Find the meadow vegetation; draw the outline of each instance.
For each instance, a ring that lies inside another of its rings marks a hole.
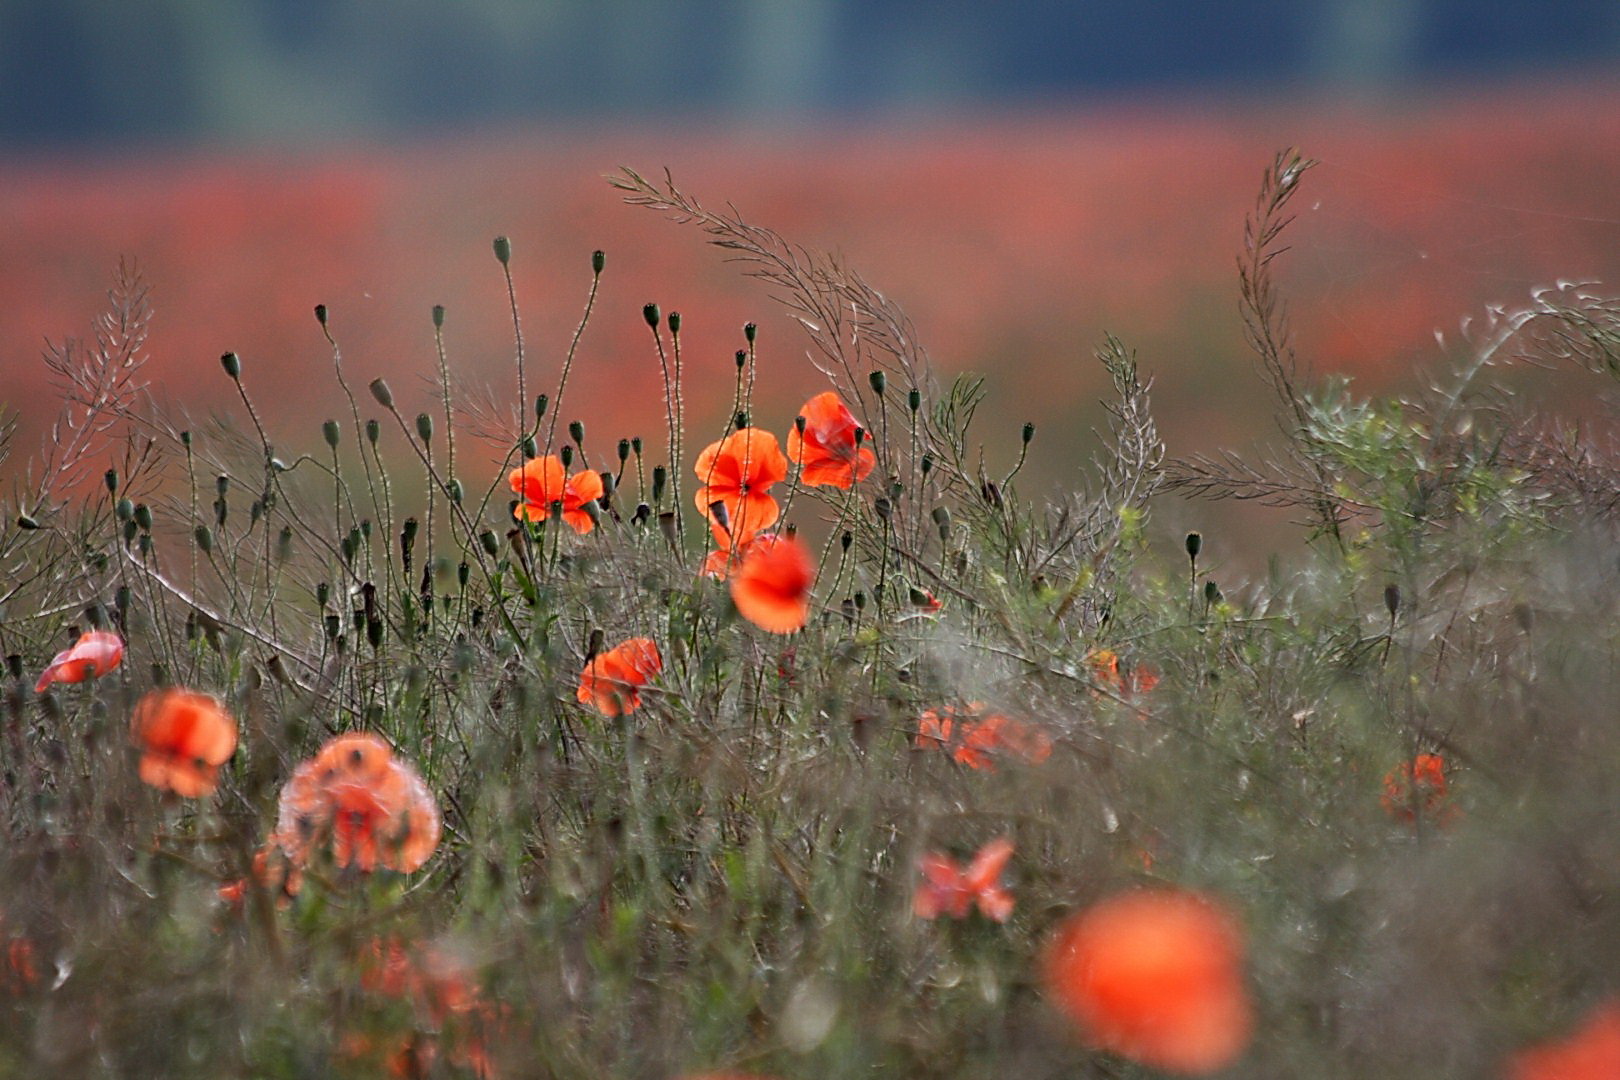
[[[1608,435],[1528,412],[1495,387],[1505,367],[1585,372],[1597,397],[1620,369],[1620,307],[1589,286],[1558,287],[1482,319],[1465,362],[1418,394],[1368,400],[1298,361],[1275,275],[1293,200],[1312,163],[1289,151],[1269,165],[1239,253],[1238,303],[1279,427],[1270,456],[1166,458],[1142,367],[1126,342],[1101,336],[1110,422],[1065,491],[1022,483],[1039,432],[979,430],[974,413],[994,381],[936,382],[915,326],[851,268],[632,171],[613,179],[628,201],[698,229],[796,316],[811,353],[739,327],[729,413],[688,416],[680,314],[647,304],[644,353],[665,385],[663,431],[614,431],[615,417],[571,414],[567,382],[609,258],[591,255],[588,300],[569,343],[524,342],[512,243],[494,242],[512,305],[514,373],[505,408],[484,408],[461,384],[440,308],[431,396],[373,381],[340,347],[342,313],[315,308],[333,363],[304,430],[266,431],[254,395],[277,377],[271,360],[226,353],[214,373],[238,393],[235,415],[203,421],[154,406],[142,376],[150,309],[139,273],[122,267],[94,335],[46,354],[66,399],[49,444],[6,495],[0,527],[0,650],[6,661],[0,757],[0,1074],[21,1076],[822,1077],[1556,1077],[1616,1076],[1620,947],[1615,523],[1620,474]],[[1177,494],[1288,506],[1311,537],[1309,561],[1245,582],[1210,572],[1221,536],[1178,535],[1170,561],[1150,555],[1154,505]],[[755,415],[756,379],[803,387],[799,415]]]

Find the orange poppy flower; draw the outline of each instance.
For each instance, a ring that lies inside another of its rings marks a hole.
[[[808,618],[811,588],[814,582],[814,567],[808,550],[795,536],[782,534],[767,534],[754,537],[739,565],[735,567],[730,577],[730,592],[739,614],[768,632],[786,634],[802,629]]]
[[[1592,1011],[1581,1025],[1565,1039],[1541,1044],[1517,1053],[1510,1063],[1509,1080],[1613,1080],[1620,1075],[1620,998],[1611,998]]]
[[[560,459],[555,454],[528,460],[509,474],[509,484],[520,500],[514,511],[514,518],[529,521],[543,521],[549,518],[552,502],[562,502],[562,518],[578,533],[583,534],[592,531],[594,522],[584,506],[604,495],[604,488],[599,473],[585,469],[569,477]]]
[[[387,743],[372,734],[350,733],[331,740],[313,759],[300,765],[284,786],[278,802],[278,823],[273,838],[296,870],[307,862],[320,844],[329,843],[335,865],[370,872],[379,865],[408,874],[423,865],[437,846],[442,826],[437,806],[424,781],[408,763],[394,756]]]
[[[1439,754],[1420,753],[1411,760],[1403,763],[1385,775],[1380,802],[1386,812],[1399,821],[1410,824],[1415,823],[1420,815],[1438,824],[1449,824],[1456,814],[1456,808],[1447,804],[1448,785],[1443,758]]]
[[[787,457],[801,467],[800,478],[804,483],[815,486],[830,486],[847,489],[870,474],[875,465],[875,454],[860,444],[857,435],[859,427],[852,413],[835,392],[826,391],[810,399],[799,413],[806,420],[802,436],[796,423],[787,436]],[[860,432],[859,439],[865,439],[865,432]]]
[[[710,507],[715,503],[723,503],[726,519],[722,524],[734,540],[743,540],[774,524],[779,516],[778,504],[767,492],[772,485],[787,478],[788,465],[774,435],[761,429],[749,427],[738,430],[705,448],[696,461],[695,472],[703,483],[694,496],[698,509],[712,521],[715,516]]]
[[[81,635],[72,647],[57,653],[36,682],[35,693],[41,693],[54,683],[74,683],[107,674],[118,666],[124,654],[124,642],[117,634],[106,631],[90,631]]]
[[[942,914],[958,919],[965,918],[975,904],[983,915],[997,922],[1005,922],[1013,910],[1013,899],[1000,882],[1000,877],[1014,850],[1012,842],[1004,836],[986,843],[965,868],[947,855],[935,852],[926,853],[918,862],[923,881],[914,898],[914,912],[920,918],[933,919]]]
[[[131,721],[131,738],[142,754],[139,766],[140,779],[149,785],[185,797],[200,797],[216,790],[218,766],[229,759],[237,746],[237,724],[213,696],[176,687],[149,692],[136,704]]]
[[[641,705],[640,688],[661,671],[662,661],[657,645],[651,638],[639,637],[630,639],[592,658],[582,671],[577,696],[579,703],[591,705],[605,716],[614,717],[631,713]]]
[[[1051,737],[1038,726],[1021,722],[1001,714],[987,712],[987,706],[980,702],[973,702],[960,714],[950,706],[926,710],[921,714],[914,744],[917,748],[936,747],[950,750],[954,761],[977,770],[995,771],[995,756],[1006,754],[1033,765],[1044,762],[1051,754]]]
[[[736,535],[721,527],[719,523],[711,520],[710,527],[717,546],[707,554],[699,573],[717,580],[726,580],[735,566],[745,557],[756,534]]]
[[[1085,661],[1092,670],[1093,680],[1096,686],[1109,688],[1117,694],[1128,697],[1150,692],[1160,681],[1158,673],[1150,666],[1140,662],[1123,671],[1118,655],[1111,649],[1095,649],[1086,654]]]
[[[1045,948],[1042,962],[1044,982],[1053,1004],[1076,1024],[1087,1043],[1159,1069],[1192,1075],[1214,1072],[1235,1062],[1249,1043],[1255,1021],[1242,973],[1242,942],[1236,922],[1221,906],[1198,894],[1176,890],[1138,890],[1114,896],[1063,922]]]
[[[39,983],[40,975],[36,960],[36,951],[32,941],[25,936],[14,936],[5,941],[3,951],[0,951],[0,989],[13,996],[21,995]]]

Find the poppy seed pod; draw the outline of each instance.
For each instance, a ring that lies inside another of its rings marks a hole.
[[[494,254],[498,261],[504,266],[508,265],[511,257],[511,243],[508,237],[503,235],[495,237],[492,244]]]
[[[664,465],[654,466],[652,473],[652,498],[655,505],[661,501],[667,481],[667,469]]]
[[[139,503],[134,506],[134,521],[142,530],[151,531],[153,520],[150,508],[147,504]]]
[[[319,303],[314,306],[314,314],[317,321],[323,328],[327,325],[327,306],[323,303]]]
[[[907,400],[909,409],[914,413],[920,409],[921,401],[921,393],[919,389],[914,388],[908,391]]]
[[[573,462],[574,452],[574,447],[567,445],[563,445],[559,450],[559,458],[564,469],[570,468]]]
[[[432,309],[432,319],[435,329],[442,329],[444,323],[445,311],[444,305],[434,305]]]
[[[585,429],[582,421],[574,420],[569,423],[568,430],[570,438],[577,444],[582,445],[585,434]]]
[[[680,329],[681,319],[681,314],[677,311],[672,311],[668,316],[667,323],[672,334],[678,334]]]
[[[531,436],[525,435],[520,441],[520,447],[522,455],[525,460],[530,460],[538,457],[538,447],[535,439]]]
[[[592,253],[591,261],[592,269],[594,274],[601,274],[605,266],[605,252],[601,250],[597,250]]]
[[[425,412],[419,414],[416,420],[416,429],[420,439],[425,444],[431,442],[433,431],[433,422],[431,416]]]
[[[458,479],[452,478],[447,485],[447,489],[448,495],[452,503],[459,505],[463,500],[463,486]]]
[[[494,556],[498,553],[499,547],[499,542],[495,533],[490,530],[484,530],[479,536],[481,546],[489,556]]]
[[[754,322],[749,322],[744,325],[743,330],[745,337],[749,344],[754,344],[757,334],[757,326]]]
[[[213,547],[213,532],[207,525],[199,525],[194,530],[195,542],[204,554],[211,554]]]
[[[1401,590],[1396,583],[1387,584],[1383,593],[1385,605],[1392,619],[1397,615],[1401,601]]]
[[[869,375],[869,383],[873,391],[881,396],[884,392],[886,387],[886,376],[884,372],[880,370],[873,370]]]
[[[323,608],[327,605],[330,594],[330,584],[324,581],[317,584],[316,589],[316,597],[318,605]]]
[[[334,420],[326,420],[322,426],[324,440],[329,447],[334,449],[338,447],[340,439],[340,430],[338,422]]]
[[[369,388],[375,400],[386,409],[393,409],[394,403],[391,390],[385,380],[379,377],[371,381]]]
[[[1027,422],[1023,425],[1022,432],[1022,443],[1027,446],[1033,439],[1035,432],[1035,425],[1031,422]]]
[[[748,354],[745,350],[737,350],[735,354],[735,362],[739,371],[746,366]]]
[[[630,453],[631,445],[628,439],[622,438],[618,441],[617,448],[617,456],[622,465],[627,460]]]
[[[367,419],[365,426],[366,436],[369,443],[374,447],[377,445],[380,435],[380,423],[375,419]]]
[[[134,511],[134,503],[126,497],[118,500],[115,506],[115,516],[120,521],[128,521],[132,518]]]
[[[650,328],[657,329],[661,320],[660,310],[657,303],[649,302],[644,305],[642,310],[644,319]]]
[[[1196,531],[1191,531],[1186,534],[1185,543],[1186,552],[1191,560],[1196,560],[1201,551],[1202,543],[1202,537],[1200,533]]]
[[[110,494],[116,494],[119,480],[118,471],[114,468],[109,468],[104,475],[104,481]]]
[[[549,406],[549,396],[543,393],[536,396],[534,405],[535,415],[537,423],[544,418]]]
[[[241,365],[238,355],[233,352],[225,352],[220,358],[222,366],[227,375],[234,380],[240,379]]]

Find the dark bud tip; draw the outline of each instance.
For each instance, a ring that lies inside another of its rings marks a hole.
[[[314,305],[314,314],[317,321],[323,328],[327,325],[328,318],[327,307],[324,303]]]
[[[1202,535],[1197,531],[1191,531],[1186,534],[1185,541],[1185,548],[1190,560],[1196,560],[1201,551],[1202,543]]]
[[[1397,614],[1401,601],[1401,590],[1397,584],[1392,583],[1385,586],[1383,593],[1385,606],[1392,619]]]
[[[644,319],[650,328],[657,329],[660,323],[660,309],[656,303],[650,302],[645,304],[642,310]]]
[[[508,265],[511,257],[511,242],[507,236],[497,236],[493,241],[493,249],[496,259],[504,266]]]
[[[601,250],[595,250],[591,257],[591,265],[594,274],[601,274],[605,266],[605,252]]]
[[[239,379],[241,371],[241,364],[238,355],[233,352],[225,352],[220,358],[222,366],[227,375],[234,380]]]
[[[434,305],[432,309],[432,319],[435,329],[442,329],[444,323],[445,313],[445,309],[444,305]]]

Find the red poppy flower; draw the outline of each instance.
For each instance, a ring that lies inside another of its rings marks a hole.
[[[139,766],[139,776],[148,785],[186,797],[200,797],[216,790],[218,766],[230,758],[237,744],[237,724],[213,696],[179,688],[170,688],[150,692],[137,703],[131,719],[131,738],[142,754]]]
[[[1592,1011],[1581,1025],[1565,1039],[1541,1044],[1517,1053],[1510,1063],[1509,1080],[1613,1080],[1620,1075],[1620,999],[1611,998]]]
[[[1114,693],[1127,697],[1150,692],[1160,681],[1158,673],[1148,664],[1138,663],[1127,669],[1122,669],[1118,655],[1111,649],[1095,649],[1086,654],[1085,661],[1092,671],[1093,680],[1096,686],[1111,689]]]
[[[710,507],[716,502],[724,505],[725,520],[721,524],[734,540],[743,540],[774,524],[779,516],[777,501],[768,494],[770,486],[787,478],[788,465],[774,435],[761,429],[749,427],[738,430],[705,448],[696,460],[695,473],[703,483],[694,496],[698,509],[712,521],[715,516]]]
[[[16,936],[2,942],[4,946],[0,953],[0,990],[12,996],[22,995],[40,982],[40,974],[36,960],[36,951],[32,941],[28,937]]]
[[[577,696],[579,703],[593,706],[605,716],[613,717],[631,713],[641,705],[640,688],[661,671],[662,661],[657,645],[651,638],[639,637],[630,639],[593,657],[582,671]]]
[[[830,486],[847,489],[870,474],[875,465],[874,452],[860,445],[857,435],[860,429],[852,413],[834,391],[827,391],[810,399],[800,412],[805,422],[802,436],[796,423],[787,436],[787,457],[801,467],[800,478],[804,483],[815,486]]]
[[[1437,754],[1421,753],[1385,775],[1380,800],[1382,807],[1395,819],[1409,824],[1415,823],[1420,815],[1438,824],[1448,824],[1456,815],[1456,808],[1447,804],[1448,785],[1443,758]]]
[[[958,919],[965,918],[976,903],[983,916],[1002,923],[1011,915],[1013,899],[1000,883],[1000,877],[1014,850],[1010,839],[1002,837],[986,843],[964,869],[947,855],[934,852],[926,853],[918,863],[923,880],[914,897],[914,912],[920,918],[933,919],[942,914]]]
[[[117,634],[106,631],[90,631],[81,635],[73,646],[58,653],[44,670],[36,683],[35,692],[41,693],[54,683],[75,683],[106,674],[119,666],[124,652],[124,642]]]
[[[306,863],[320,844],[329,843],[335,865],[371,872],[379,865],[408,874],[423,865],[438,845],[441,827],[437,806],[424,781],[408,763],[394,756],[387,743],[372,734],[350,733],[331,740],[313,759],[300,765],[284,786],[278,802],[278,824],[272,838],[296,869]]]
[[[1075,1023],[1086,1042],[1161,1070],[1202,1075],[1229,1066],[1244,1052],[1253,1031],[1253,1010],[1243,979],[1241,937],[1235,920],[1214,902],[1198,894],[1176,890],[1139,890],[1115,896],[1062,923],[1043,953],[1043,978],[1052,1003]]]
[[[973,702],[960,714],[950,706],[926,710],[921,714],[914,744],[918,749],[932,746],[949,750],[957,763],[979,770],[994,771],[996,756],[1009,755],[1030,764],[1040,764],[1051,755],[1051,739],[1041,727],[1018,721],[999,713],[986,712],[987,706],[980,702]]]
[[[543,521],[550,517],[552,502],[562,502],[562,518],[579,534],[590,533],[595,523],[584,507],[604,494],[604,488],[599,473],[585,469],[569,477],[560,459],[555,454],[527,461],[509,474],[509,485],[520,498],[513,515],[520,520]]]
[[[802,629],[808,618],[811,588],[814,582],[814,568],[809,552],[796,537],[784,534],[766,534],[753,537],[740,564],[735,567],[730,577],[730,592],[739,613],[762,629],[774,633],[789,633]]]

